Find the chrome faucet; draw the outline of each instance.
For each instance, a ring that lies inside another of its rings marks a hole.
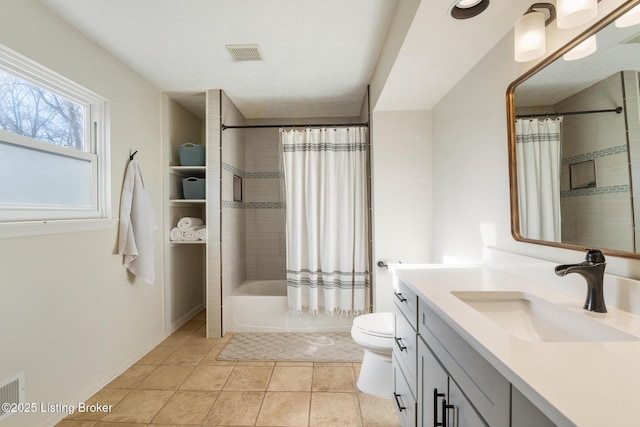
[[[577,273],[583,276],[586,280],[588,288],[585,303],[583,307],[585,310],[603,313],[607,312],[604,299],[603,290],[603,286],[604,272],[606,264],[604,255],[599,249],[588,249],[585,261],[578,264],[560,265],[555,268],[555,273],[559,276],[563,277],[567,274],[572,273]]]

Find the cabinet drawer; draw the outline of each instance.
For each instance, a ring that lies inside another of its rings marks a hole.
[[[402,282],[398,280],[397,283],[397,289],[394,289],[394,301],[395,305],[403,314],[407,318],[414,329],[417,330],[418,310],[418,299],[416,294],[406,285]]]
[[[394,319],[394,336],[393,353],[396,359],[399,363],[410,388],[412,394],[415,399],[416,395],[417,371],[417,335],[415,330],[404,316],[396,308]]]
[[[446,370],[451,378],[463,391],[471,403],[488,424],[493,427],[509,426],[510,383],[488,362],[461,337],[452,329],[424,302],[420,301],[419,313],[420,312],[419,332],[422,337]]]
[[[394,354],[393,359],[393,373],[394,395],[393,393],[394,404],[400,420],[401,425],[404,427],[416,427],[416,402],[412,394],[405,378]]]

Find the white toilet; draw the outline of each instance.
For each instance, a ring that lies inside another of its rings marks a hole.
[[[354,341],[364,349],[364,356],[356,387],[362,392],[380,397],[391,397],[393,392],[392,373],[393,325],[394,327],[393,312],[382,312],[362,315],[354,318],[351,334]]]

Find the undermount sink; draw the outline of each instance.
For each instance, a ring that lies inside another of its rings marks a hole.
[[[541,342],[590,342],[613,341],[638,341],[640,338],[605,324],[592,318],[585,312],[571,310],[524,292],[476,291],[453,291],[453,295],[503,328],[518,338],[528,341]]]

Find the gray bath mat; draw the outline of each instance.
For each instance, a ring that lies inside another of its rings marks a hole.
[[[350,333],[299,333],[235,333],[218,356],[217,360],[266,361],[302,361],[325,362],[361,362],[363,357],[363,350],[352,339]]]

